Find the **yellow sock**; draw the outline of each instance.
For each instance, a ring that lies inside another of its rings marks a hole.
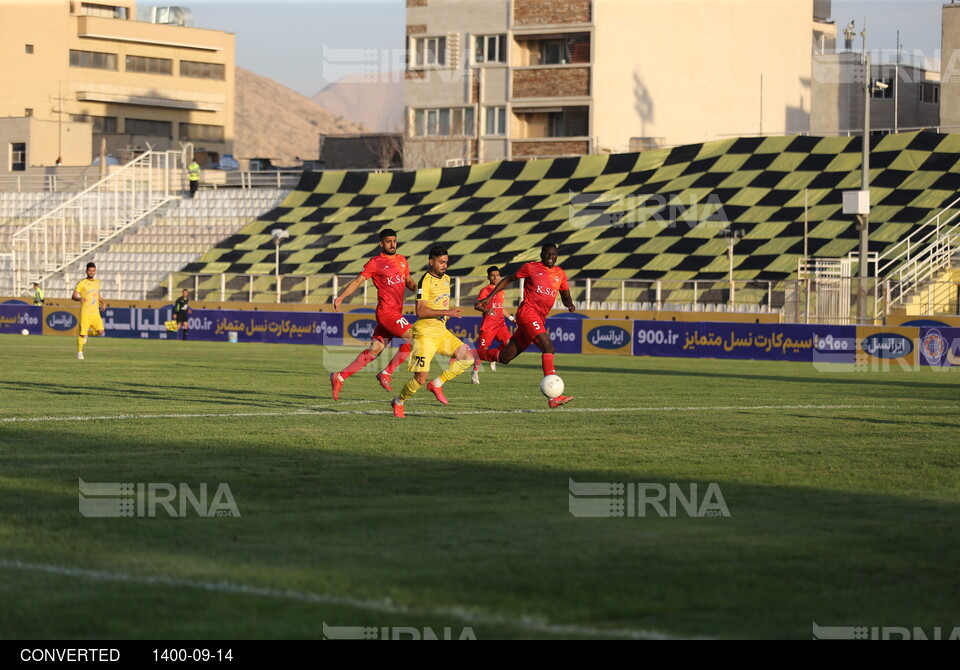
[[[472,367],[474,362],[471,358],[466,360],[454,360],[446,370],[440,375],[439,380],[441,384],[448,382]]]
[[[399,400],[402,402],[414,395],[422,386],[416,379],[411,379],[404,387],[399,396]]]
[[[86,341],[86,336],[78,336],[77,340],[78,344],[78,352],[82,353],[84,345],[85,345]]]

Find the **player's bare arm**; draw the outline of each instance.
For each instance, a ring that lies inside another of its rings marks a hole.
[[[83,300],[79,292],[75,291],[74,291],[72,295],[72,300],[74,301],[83,302]]]
[[[426,300],[417,301],[416,308],[416,313],[418,318],[425,318],[448,317],[459,318],[462,314],[462,308],[454,308],[443,310],[439,310],[429,307]]]
[[[345,299],[354,293],[363,283],[366,279],[361,273],[349,283],[339,295],[334,298],[333,302],[334,310],[338,312],[339,308],[343,301]]]
[[[489,307],[492,302],[493,297],[500,292],[505,290],[511,283],[517,279],[516,275],[514,274],[502,278],[491,293],[487,296],[487,300],[483,305],[484,310],[489,309]]]
[[[562,290],[558,293],[560,293],[561,299],[562,304],[567,308],[569,312],[577,311],[571,297],[570,290]]]
[[[417,282],[411,275],[407,275],[405,284],[407,289],[415,292],[418,286]]]

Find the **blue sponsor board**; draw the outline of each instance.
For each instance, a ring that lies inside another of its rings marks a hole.
[[[913,353],[914,345],[911,339],[900,333],[874,333],[863,338],[861,345],[865,352],[876,358],[890,360],[900,359]]]
[[[337,313],[303,312],[263,312],[212,310],[194,310],[189,319],[191,339],[227,341],[231,332],[236,332],[238,342],[264,342],[339,345],[343,343],[343,314]]]
[[[946,367],[960,367],[960,328],[950,328],[946,327],[930,328],[920,328],[919,343],[919,362],[923,365],[945,368]]]
[[[45,323],[46,327],[55,332],[75,332],[78,325],[78,317],[72,312],[63,310],[51,311],[48,310],[45,317]]]
[[[167,307],[159,309],[121,308],[107,308],[102,315],[106,337],[113,337],[147,339],[175,339],[178,334],[168,332],[164,322],[173,319],[172,308]]]
[[[42,307],[37,306],[0,304],[0,333],[11,334],[19,334],[25,329],[32,335],[42,333]]]
[[[546,323],[556,353],[567,354],[578,354],[582,353],[583,320],[579,318],[569,318],[565,316],[547,318]]]
[[[622,348],[629,345],[630,333],[622,327],[601,325],[590,329],[586,336],[588,341],[591,345],[600,349],[615,350]]]
[[[854,363],[856,350],[856,327],[836,326],[777,324],[751,324],[731,323],[634,321],[633,355],[702,358],[747,359],[809,362]]]
[[[231,310],[207,310],[193,309],[189,318],[190,340],[228,341],[230,332],[237,332],[237,342],[271,342],[342,345],[343,314],[299,312],[258,312]],[[167,331],[165,322],[172,319],[172,308],[166,307],[161,309],[109,308],[103,314],[107,337],[125,337],[143,339],[177,339],[178,333]]]

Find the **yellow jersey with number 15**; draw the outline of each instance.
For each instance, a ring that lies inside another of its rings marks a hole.
[[[92,279],[85,278],[78,283],[75,290],[84,302],[81,303],[81,314],[98,314],[100,306],[100,299],[101,281],[97,279]]]
[[[427,272],[419,282],[416,297],[416,301],[425,301],[428,307],[435,310],[449,310],[450,296],[450,278],[446,274],[438,278]],[[419,318],[413,327],[415,335],[444,335],[447,331],[445,324],[447,317],[433,317]]]

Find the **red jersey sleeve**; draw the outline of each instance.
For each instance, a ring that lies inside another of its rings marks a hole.
[[[364,266],[360,274],[364,277],[369,279],[376,274],[377,270],[377,263],[378,259],[376,257],[369,260]]]
[[[484,302],[487,297],[488,297],[494,288],[487,286],[481,290],[476,302]]]
[[[532,276],[530,269],[530,263],[525,263],[519,268],[515,274],[516,278],[527,278]]]
[[[568,280],[565,273],[561,268],[560,272],[560,276],[561,280],[558,289],[560,291],[569,290]]]

